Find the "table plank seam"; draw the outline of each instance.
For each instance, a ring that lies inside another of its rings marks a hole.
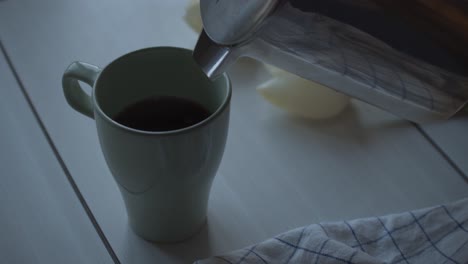
[[[6,62],[12,73],[28,105],[46,140],[59,164],[80,203],[105,247],[113,261],[117,264],[121,263],[109,242],[92,212],[85,199],[78,187],[69,170],[64,161],[60,155],[53,141],[37,111],[15,68],[0,37],[0,50],[5,58]]]
[[[455,161],[453,161],[450,157],[436,142],[421,126],[415,123],[413,123],[413,124],[422,136],[427,140],[429,144],[433,146],[433,147],[442,157],[445,161],[447,161],[450,166],[455,170],[457,174],[461,176],[466,183],[468,183],[468,175],[457,165]]]

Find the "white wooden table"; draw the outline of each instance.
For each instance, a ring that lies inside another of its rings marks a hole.
[[[256,94],[255,87],[266,75],[258,68],[235,67],[230,71],[234,87],[229,138],[223,161],[214,182],[209,203],[208,223],[199,234],[185,242],[176,244],[153,244],[140,239],[128,227],[125,209],[117,187],[103,159],[93,121],[73,111],[65,102],[61,87],[61,74],[71,61],[80,60],[103,66],[124,53],[149,46],[166,46],[193,47],[197,37],[182,20],[187,0],[80,0],[2,0],[0,4],[0,213],[0,263],[184,263],[243,247],[296,227],[317,222],[346,219],[391,213],[452,201],[467,196],[468,152],[468,117],[460,116],[448,122],[416,126],[366,104],[354,101],[344,114],[332,120],[315,122],[294,119],[266,103]]]

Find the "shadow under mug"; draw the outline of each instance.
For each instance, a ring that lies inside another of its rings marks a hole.
[[[125,203],[130,225],[136,234],[148,240],[160,242],[172,242],[184,240],[197,232],[205,222],[209,195],[212,183],[223,155],[228,131],[231,84],[226,74],[214,81],[210,81],[192,59],[192,51],[180,48],[168,47],[156,47],[135,51],[118,58],[102,69],[84,62],[73,62],[65,71],[62,81],[65,97],[70,106],[82,114],[95,119],[100,145],[107,164],[119,187]],[[177,96],[199,103],[212,113],[208,118],[192,126],[172,131],[152,132],[134,129],[115,122],[112,118],[127,106],[152,96]],[[91,97],[82,89],[78,81],[86,83],[92,87]]]

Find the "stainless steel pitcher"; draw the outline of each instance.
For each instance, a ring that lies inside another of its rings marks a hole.
[[[214,78],[224,71],[240,56],[252,57],[330,87],[338,91],[372,104],[411,121],[422,122],[429,120],[450,118],[468,102],[468,0],[200,0],[200,6],[204,28],[195,47],[193,57],[210,78]]]

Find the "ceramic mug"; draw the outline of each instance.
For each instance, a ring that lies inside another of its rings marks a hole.
[[[209,195],[212,183],[223,155],[228,129],[231,88],[230,80],[226,74],[213,82],[207,78],[192,59],[192,51],[180,48],[168,47],[156,47],[135,51],[118,58],[102,69],[84,62],[73,62],[65,71],[62,81],[63,89],[66,99],[70,106],[79,112],[95,120],[101,148],[107,164],[119,187],[125,203],[130,226],[140,236],[150,241],[168,242],[181,241],[196,233],[205,222]],[[162,95],[182,97],[199,103],[212,113],[208,118],[192,126],[176,130],[160,132],[143,131],[124,126],[113,120],[114,116],[128,106],[145,98]],[[82,81],[92,87],[91,97],[84,91],[78,81]]]

